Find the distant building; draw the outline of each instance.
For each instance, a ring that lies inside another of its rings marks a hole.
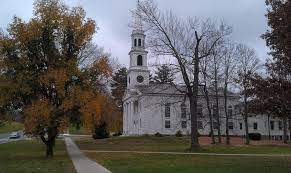
[[[147,65],[147,55],[148,53],[145,48],[145,40],[146,36],[143,31],[141,22],[139,19],[135,19],[135,26],[131,35],[131,49],[129,53],[130,59],[130,64],[127,79],[127,89],[123,99],[124,103],[123,122],[123,134],[128,136],[133,135],[154,134],[158,132],[164,134],[173,135],[179,130],[186,134],[190,134],[191,129],[190,124],[189,100],[185,95],[177,90],[176,87],[179,87],[179,91],[184,89],[180,86],[173,86],[169,84],[155,84],[149,83],[149,76],[150,72]],[[264,138],[268,138],[269,134],[274,139],[282,139],[283,133],[283,124],[281,120],[271,118],[261,115],[262,116],[250,117],[249,120],[249,133],[260,133]],[[233,136],[243,136],[245,133],[243,117],[241,116],[240,109],[239,95],[233,93],[229,93],[228,109],[229,119],[228,128],[229,126],[229,134]],[[199,112],[198,121],[199,134],[204,135],[209,135],[210,131],[210,122],[205,100],[201,90],[199,92],[198,114]],[[225,136],[225,129],[226,125],[224,113],[224,108],[223,93],[221,90],[219,100],[219,109],[221,134]],[[213,120],[214,134],[217,134],[217,128],[216,115],[213,113]],[[210,97],[211,105],[214,105],[214,95],[210,92]],[[212,113],[213,111],[214,106],[212,106]]]

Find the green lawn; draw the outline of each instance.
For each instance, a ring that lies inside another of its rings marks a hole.
[[[291,173],[291,157],[265,157],[215,156],[182,155],[154,154],[122,153],[113,153],[109,152],[101,153],[91,152],[85,152],[88,156],[104,166],[114,173],[198,173]],[[109,139],[101,140],[80,139],[76,141],[81,150],[93,150],[126,151],[167,151],[188,152],[189,142],[189,138],[163,137],[117,137]],[[287,147],[271,146],[259,146],[229,147],[222,145],[215,145],[211,146],[204,146],[196,152],[225,153],[245,153],[278,154],[287,153],[291,154],[291,148]]]
[[[0,126],[0,134],[3,133],[8,133],[13,131],[22,130],[23,128],[23,124],[15,122],[3,122],[5,123],[1,123]]]
[[[54,158],[50,159],[45,158],[44,153],[45,149],[43,144],[35,140],[29,141],[18,141],[0,145],[0,173],[75,173],[73,165],[67,154],[65,146],[63,141],[57,141],[55,149],[55,154]]]
[[[181,152],[188,152],[189,147],[190,139],[186,137],[179,138],[173,137],[115,137],[113,138],[99,140],[85,139],[76,141],[81,150],[96,150],[127,151],[148,151]],[[204,146],[194,152],[211,153],[227,153],[246,154],[244,153],[251,154],[291,154],[291,147],[285,146],[244,146],[240,147],[236,146],[214,145]]]
[[[145,154],[107,153],[87,153],[88,156],[104,166],[110,170],[114,173],[291,173],[291,158],[273,158],[251,157],[236,157],[214,156],[200,156],[178,155]]]

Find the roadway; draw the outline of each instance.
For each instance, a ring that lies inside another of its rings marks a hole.
[[[9,139],[10,133],[8,133],[0,134],[0,144],[2,144],[14,141],[21,140],[25,138],[23,131],[19,131],[20,135],[20,138],[16,139]]]

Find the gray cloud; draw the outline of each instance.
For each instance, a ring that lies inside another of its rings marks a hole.
[[[267,27],[266,19],[264,15],[266,11],[264,0],[178,0],[160,0],[156,2],[162,10],[173,10],[178,16],[183,17],[193,16],[202,17],[211,17],[219,20],[222,19],[232,26],[233,26],[233,39],[237,42],[241,42],[253,47],[257,50],[259,56],[262,60],[266,58],[268,49],[265,45],[264,40],[260,39],[260,35],[266,31]],[[129,61],[128,53],[130,48],[130,34],[131,30],[128,26],[132,20],[130,10],[135,8],[136,4],[136,0],[64,0],[71,6],[82,5],[87,12],[87,16],[94,19],[97,23],[100,29],[94,37],[94,41],[100,46],[104,46],[105,50],[110,51],[114,57],[118,58],[121,64],[128,65]],[[33,4],[33,0],[6,0],[0,7],[0,14],[1,18],[0,23],[0,28],[6,28],[14,14],[27,20],[32,16]]]

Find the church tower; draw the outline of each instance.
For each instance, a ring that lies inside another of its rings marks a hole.
[[[127,88],[130,89],[136,87],[134,86],[147,85],[149,84],[149,77],[150,71],[148,70],[147,61],[147,55],[148,53],[145,48],[145,40],[146,36],[144,33],[141,18],[135,15],[134,19],[134,23],[133,30],[131,36],[131,51],[129,52],[130,60],[130,64],[128,72],[127,81]]]

